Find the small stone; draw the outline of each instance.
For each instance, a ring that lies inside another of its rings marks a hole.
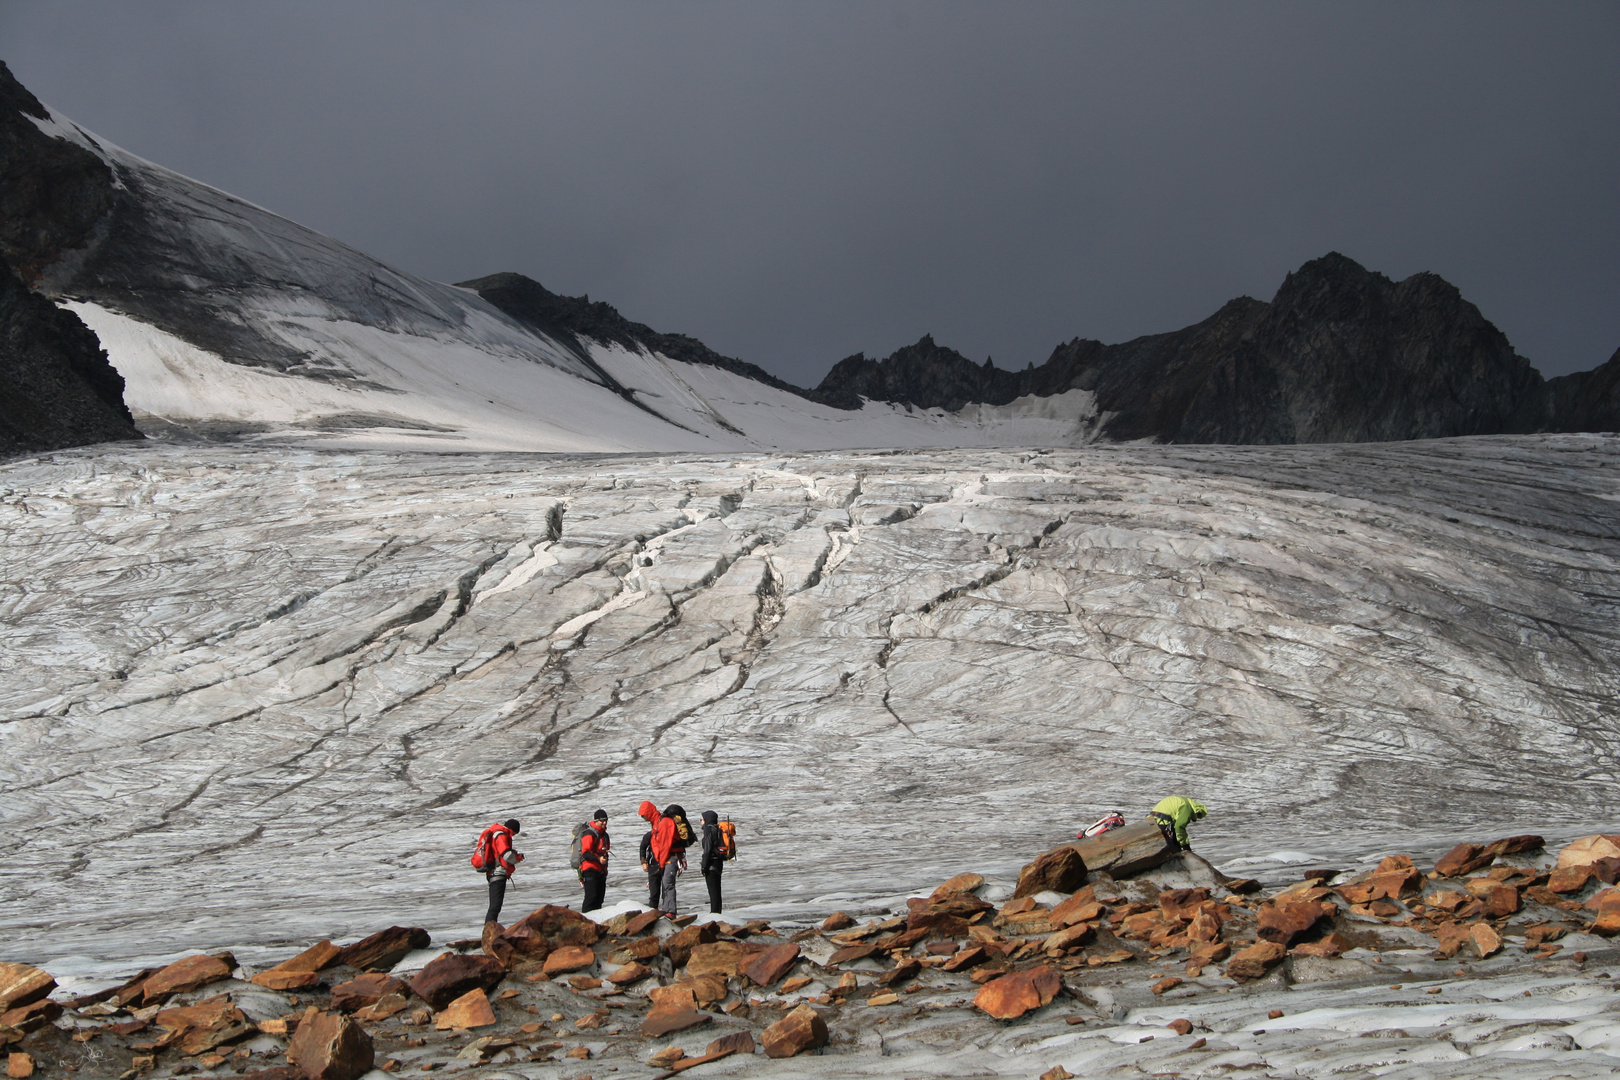
[[[843,912],[835,912],[822,923],[820,929],[826,933],[830,933],[846,929],[856,925],[856,920]]]
[[[1161,995],[1183,984],[1184,980],[1178,977],[1171,976],[1164,978],[1153,984],[1150,989],[1156,996]]]
[[[761,1038],[766,1054],[773,1058],[783,1058],[826,1045],[829,1039],[829,1034],[824,1018],[807,1004],[801,1004],[762,1032]]]
[[[362,1027],[347,1016],[330,1012],[314,1012],[304,1016],[287,1049],[287,1061],[299,1069],[308,1080],[353,1080],[371,1069],[374,1063],[374,1052],[371,1037]]]
[[[574,1026],[579,1030],[593,1030],[601,1027],[609,1015],[606,1011],[585,1014],[574,1021]]]
[[[1190,1020],[1183,1018],[1179,1018],[1172,1021],[1166,1026],[1180,1035],[1186,1036],[1192,1032],[1192,1024]]]
[[[581,971],[594,965],[596,961],[596,955],[591,948],[583,946],[564,946],[550,952],[544,963],[543,974],[552,977]]]
[[[577,1046],[567,1051],[565,1056],[571,1059],[584,1060],[588,1060],[591,1056],[591,1052],[589,1048],[585,1046]]]
[[[647,1059],[647,1064],[655,1068],[666,1069],[687,1056],[683,1048],[679,1046],[672,1045],[654,1054]]]
[[[883,1006],[895,1004],[900,1000],[897,993],[890,991],[878,993],[873,995],[867,999],[867,1004],[871,1006]]]
[[[585,991],[599,989],[604,981],[593,976],[583,975],[574,975],[569,977],[568,982],[569,986],[577,991]]]
[[[1488,853],[1484,845],[1465,843],[1460,843],[1446,854],[1435,864],[1435,872],[1443,877],[1458,877],[1490,864],[1496,857],[1495,853]]]
[[[1262,939],[1275,942],[1286,947],[1310,933],[1320,921],[1332,912],[1334,905],[1312,902],[1269,904],[1260,907],[1258,923],[1258,936]]]
[[[1268,1019],[1277,1019],[1282,1018],[1285,1014],[1283,1009],[1273,1009],[1268,1014]]]
[[[270,969],[251,976],[250,982],[272,990],[285,991],[314,987],[319,983],[320,977],[317,971],[305,971]]]
[[[798,976],[783,981],[778,991],[785,994],[795,993],[812,984],[813,978],[803,976]]]
[[[8,1054],[7,1069],[7,1077],[11,1080],[25,1080],[33,1075],[35,1071],[35,1061],[31,1054],[24,1052],[12,1052]]]
[[[1074,1074],[1070,1073],[1062,1066],[1058,1065],[1049,1070],[1041,1075],[1040,1080],[1074,1080]]]
[[[435,1017],[435,1027],[440,1030],[462,1030],[494,1024],[498,1020],[484,990],[475,988],[458,997],[439,1011]]]
[[[1337,957],[1352,947],[1348,939],[1337,933],[1330,933],[1315,941],[1301,943],[1293,947],[1292,954],[1296,956],[1313,956],[1327,958]]]
[[[651,1010],[640,1026],[640,1033],[645,1036],[656,1037],[676,1033],[712,1021],[712,1017],[689,1006],[660,1006]]]

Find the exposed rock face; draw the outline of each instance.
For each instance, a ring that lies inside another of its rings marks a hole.
[[[30,291],[0,257],[0,455],[63,448],[113,440],[142,438],[123,399],[124,379],[110,364],[97,338],[75,314]]]
[[[1015,373],[976,363],[926,337],[879,362],[858,354],[837,363],[817,389],[823,402],[856,409],[863,397],[955,411],[970,401],[1003,405],[1022,395],[1048,396],[1074,389],[1092,390],[1107,417],[1100,432],[1107,438],[1185,443],[1304,443],[1378,441],[1537,431],[1613,430],[1620,415],[1620,355],[1597,370],[1547,383],[1456,288],[1432,273],[1396,282],[1332,252],[1289,274],[1271,303],[1238,297],[1208,319],[1184,329],[1113,345],[1077,338],[1058,347],[1045,364]]]
[[[639,404],[643,404],[597,365],[580,339],[591,339],[604,344],[618,344],[627,349],[655,352],[679,361],[718,367],[814,400],[821,400],[816,393],[786,383],[753,364],[719,354],[698,340],[683,334],[665,334],[624,318],[613,305],[600,301],[591,301],[588,295],[573,298],[553,293],[537,281],[517,273],[504,272],[458,283],[459,287],[471,289],[502,312],[569,347],[581,361],[600,374],[606,385]]]
[[[341,1014],[323,1012],[304,1017],[287,1049],[287,1060],[310,1080],[352,1080],[370,1070],[374,1062],[373,1040],[360,1024]]]

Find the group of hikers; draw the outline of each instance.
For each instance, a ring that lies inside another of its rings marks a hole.
[[[651,801],[642,801],[637,814],[650,826],[640,842],[639,854],[642,871],[647,874],[649,909],[677,915],[677,877],[688,869],[687,849],[695,842],[700,846],[699,868],[707,885],[711,913],[721,913],[723,865],[736,857],[735,825],[711,810],[701,812],[701,830],[693,830],[682,807],[674,804],[659,811]],[[484,873],[489,883],[485,925],[498,922],[508,882],[525,856],[515,850],[513,840],[521,828],[518,818],[490,825],[481,832],[470,860],[474,869]],[[576,871],[583,893],[581,912],[597,911],[604,903],[611,848],[607,811],[597,808],[591,820],[574,828],[570,866]],[[1167,843],[1187,852],[1192,850],[1186,827],[1207,815],[1206,805],[1182,796],[1169,796],[1157,802],[1149,816],[1158,826]],[[1123,812],[1115,810],[1076,835],[1082,839],[1101,835],[1126,824]]]
[[[660,811],[651,801],[642,801],[637,813],[650,827],[639,843],[641,869],[648,877],[648,907],[673,916],[677,913],[677,880],[689,867],[686,851],[696,842],[700,847],[699,868],[707,886],[711,913],[721,913],[723,865],[736,857],[735,825],[711,810],[701,812],[701,829],[694,830],[681,806],[673,804]],[[479,835],[470,861],[474,869],[485,874],[489,886],[485,925],[498,921],[508,882],[525,856],[514,847],[514,838],[521,830],[520,820],[513,818],[487,826]],[[604,906],[611,847],[607,811],[597,808],[591,820],[574,827],[570,864],[576,872],[583,894],[580,910],[588,913]]]

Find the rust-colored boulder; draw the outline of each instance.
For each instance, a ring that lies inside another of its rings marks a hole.
[[[679,1005],[654,1007],[640,1025],[640,1034],[650,1037],[659,1037],[685,1030],[712,1021],[712,1017],[689,1006]]]
[[[1523,853],[1540,850],[1544,847],[1545,842],[1542,836],[1529,834],[1498,839],[1489,844],[1486,850],[1494,856]]]
[[[1118,880],[1125,879],[1162,864],[1179,853],[1179,848],[1171,841],[1167,841],[1155,821],[1148,819],[1118,828],[1098,836],[1079,840],[1070,845],[1082,857],[1091,874],[1105,873]]]
[[[1305,942],[1294,946],[1291,951],[1294,956],[1310,956],[1326,958],[1335,958],[1352,947],[1348,939],[1337,933],[1330,933],[1315,941]]]
[[[411,991],[435,1010],[443,1009],[454,1000],[475,989],[486,992],[495,988],[505,976],[505,969],[493,958],[481,955],[446,953],[429,962],[410,984]]]
[[[552,941],[528,923],[520,921],[497,935],[492,935],[483,948],[484,953],[497,959],[509,966],[513,966],[522,959],[543,960],[553,948]]]
[[[807,1004],[801,1004],[766,1029],[761,1036],[761,1041],[767,1055],[773,1058],[785,1058],[826,1045],[829,1039],[829,1033],[824,1018]]]
[[[14,1008],[4,1013],[0,1013],[0,1031],[13,1030],[24,1033],[32,1032],[52,1023],[61,1016],[64,1010],[61,1004],[48,998],[42,998]]]
[[[188,992],[213,982],[229,978],[231,973],[231,966],[218,957],[210,955],[194,955],[175,962],[161,969],[142,983],[143,1001],[147,1004],[157,1003],[176,993]]]
[[[649,990],[648,996],[656,1009],[681,1006],[697,1007],[722,1001],[727,995],[726,978],[716,975],[705,975],[680,980],[667,986],[655,987]]]
[[[285,971],[277,969],[270,969],[253,975],[249,981],[255,984],[272,990],[287,991],[310,988],[316,986],[320,981],[320,973],[313,971]]]
[[[638,937],[650,931],[660,919],[664,917],[662,912],[654,910],[642,912],[631,917],[627,922],[624,929],[624,937]]]
[[[576,945],[570,945],[558,948],[549,953],[544,963],[543,972],[548,976],[568,974],[588,969],[596,963],[596,955],[590,947]]]
[[[45,998],[58,986],[53,977],[42,969],[19,963],[0,962],[0,1014]]]
[[[1275,941],[1262,940],[1236,953],[1229,962],[1226,971],[1227,976],[1234,979],[1257,979],[1262,977],[1286,956],[1287,950]]]
[[[856,925],[856,920],[844,912],[835,912],[822,922],[820,929],[825,933],[831,933],[850,928]]]
[[[1564,867],[1557,867],[1550,873],[1546,888],[1552,892],[1564,894],[1578,892],[1585,887],[1592,876],[1592,864],[1583,863]]]
[[[969,969],[985,962],[989,959],[989,954],[982,944],[974,944],[956,953],[942,966],[942,970],[951,972]]]
[[[1073,925],[1082,922],[1095,922],[1102,918],[1105,908],[1095,900],[1094,890],[1088,886],[1077,891],[1070,897],[1053,907],[1048,914],[1049,925],[1056,929]]]
[[[1600,859],[1620,857],[1620,835],[1594,835],[1574,840],[1561,850],[1556,863],[1557,868],[1562,869],[1577,866],[1587,866]]]
[[[1047,937],[1042,944],[1043,951],[1052,956],[1071,950],[1081,948],[1094,938],[1096,923],[1078,923],[1056,931]]]
[[[718,927],[713,923],[688,925],[664,941],[662,948],[669,955],[672,965],[677,968],[684,966],[690,957],[692,949],[701,944],[708,944],[716,942],[720,936]]]
[[[1192,888],[1171,890],[1160,893],[1159,906],[1163,919],[1190,922],[1196,915],[1204,903],[1210,900],[1210,894],[1208,888]]]
[[[195,1005],[159,1011],[153,1019],[157,1025],[176,1035],[181,1052],[189,1056],[201,1054],[228,1043],[257,1034],[259,1029],[241,1010],[222,995]]]
[[[337,962],[343,950],[328,940],[324,939],[295,956],[253,976],[249,981],[267,988],[277,990],[300,989],[315,985],[318,980],[316,973]]]
[[[361,971],[380,970],[385,971],[390,969],[411,951],[428,947],[431,943],[430,935],[424,929],[395,926],[378,932],[344,948],[337,961]]]
[[[607,981],[617,986],[624,986],[637,982],[651,974],[651,970],[648,966],[637,961],[633,961],[620,967],[607,976]]]
[[[738,974],[749,979],[757,986],[766,987],[773,985],[786,973],[799,958],[800,949],[797,944],[785,943],[769,947],[739,965]]]
[[[440,1030],[463,1030],[495,1024],[497,1019],[486,992],[480,989],[473,989],[453,1000],[434,1016],[435,1027]]]
[[[1497,931],[1487,923],[1473,923],[1469,929],[1469,939],[1481,959],[1486,958],[1501,950],[1503,943],[1501,938]]]
[[[933,893],[931,899],[940,899],[953,894],[966,893],[973,893],[985,883],[983,876],[976,873],[967,872],[953,876],[938,887]]]
[[[1268,904],[1260,908],[1258,922],[1258,936],[1264,940],[1278,943],[1286,948],[1311,933],[1321,921],[1334,911],[1333,904],[1307,903]]]
[[[374,1051],[371,1037],[359,1024],[341,1013],[317,1012],[303,1018],[287,1049],[287,1060],[309,1080],[355,1080],[373,1067]]]
[[[370,972],[334,986],[331,991],[331,1007],[341,1012],[351,1013],[361,1008],[376,1004],[384,995],[402,992],[407,985],[402,981],[383,972]]]
[[[1487,852],[1485,845],[1461,842],[1435,863],[1435,872],[1444,877],[1458,877],[1472,872],[1493,862],[1496,857],[1495,853]]]
[[[1444,958],[1450,958],[1456,955],[1469,940],[1471,924],[1449,920],[1439,924],[1435,930],[1438,943],[1438,953]]]
[[[1064,846],[1045,853],[1022,869],[1014,894],[1018,898],[1034,895],[1044,891],[1071,893],[1085,884],[1088,876],[1088,869],[1084,858],[1071,846]]]
[[[1506,918],[1519,911],[1521,904],[1520,892],[1516,887],[1499,882],[1491,882],[1489,887],[1476,892],[1470,889],[1485,905],[1485,912],[1488,917],[1494,919]]]
[[[756,954],[763,951],[763,947],[736,942],[719,941],[694,946],[685,965],[689,976],[715,974],[728,977],[739,974],[740,967]]]
[[[1050,1003],[1061,989],[1061,980],[1053,968],[1043,965],[1029,970],[1006,975],[986,983],[975,997],[974,1004],[980,1010],[997,1019],[1008,1020],[1018,1018],[1035,1009]]]
[[[569,908],[555,905],[547,905],[533,911],[507,930],[507,935],[511,935],[514,929],[521,924],[549,939],[553,947],[565,945],[582,946],[594,945],[601,938],[601,930],[597,923],[579,912]],[[647,913],[654,917],[647,920],[647,926],[656,921],[657,913]],[[627,925],[627,933],[634,933]]]

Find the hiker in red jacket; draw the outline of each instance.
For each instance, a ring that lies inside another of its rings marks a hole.
[[[509,819],[504,822],[489,825],[480,836],[475,851],[475,858],[482,858],[482,868],[488,881],[488,906],[485,919],[486,926],[497,921],[502,907],[508,880],[525,856],[514,850],[512,840],[520,830],[520,822],[516,819]]]
[[[599,909],[604,902],[607,867],[610,851],[610,841],[607,829],[608,816],[605,810],[599,808],[580,839],[580,863],[579,876],[584,889],[584,896],[580,911],[587,912]]]
[[[652,854],[654,863],[662,870],[659,910],[672,917],[676,914],[676,882],[679,871],[686,869],[685,847],[690,837],[690,826],[686,824],[684,812],[679,806],[671,805],[661,814],[650,801],[642,801],[637,813],[652,826]],[[684,825],[686,836],[681,834]]]

